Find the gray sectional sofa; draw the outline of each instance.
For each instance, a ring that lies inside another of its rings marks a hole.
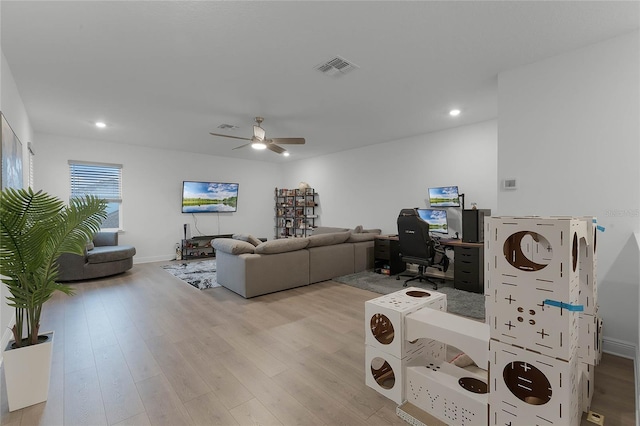
[[[312,236],[303,238],[279,239],[256,243],[255,238],[249,235],[236,234],[233,238],[217,238],[211,242],[216,251],[217,268],[217,283],[246,298],[253,297],[306,285],[373,268],[374,256],[374,239],[379,230],[362,230],[361,226],[354,229],[324,227],[315,229]]]

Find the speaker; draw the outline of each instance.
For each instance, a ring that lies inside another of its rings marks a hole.
[[[462,242],[479,243],[484,242],[484,218],[491,216],[491,209],[466,209],[462,211]]]

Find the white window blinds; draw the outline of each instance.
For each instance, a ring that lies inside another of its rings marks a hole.
[[[71,197],[77,197],[91,194],[110,202],[122,202],[122,166],[111,164],[99,164],[85,163],[70,161]]]

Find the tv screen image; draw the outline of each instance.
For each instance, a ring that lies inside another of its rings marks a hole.
[[[457,186],[449,186],[443,187],[429,188],[429,194],[430,206],[435,207],[460,207],[460,202],[458,188]]]
[[[448,234],[448,227],[447,214],[446,210],[436,209],[417,209],[418,214],[420,218],[429,224],[429,232],[441,233]]]
[[[205,213],[228,212],[233,212],[237,211],[237,203],[239,183],[184,181],[182,195],[182,213]]]

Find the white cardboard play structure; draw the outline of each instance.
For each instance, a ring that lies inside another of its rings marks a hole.
[[[445,423],[455,425],[579,425],[582,411],[589,411],[594,387],[594,368],[599,362],[602,351],[602,320],[598,317],[596,267],[596,219],[592,217],[492,217],[485,220],[485,323],[446,313],[446,294],[412,287],[365,302],[366,384],[399,404],[407,402]],[[474,368],[462,368],[446,361],[446,344],[462,351],[474,361]],[[412,424],[420,424],[419,420],[409,416]]]

